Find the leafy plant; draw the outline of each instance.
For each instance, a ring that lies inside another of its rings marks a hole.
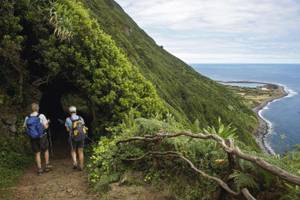
[[[280,199],[281,200],[295,200],[300,198],[300,187],[298,186],[291,185],[289,184],[285,184],[285,185],[287,189],[285,193]]]
[[[225,139],[237,139],[237,135],[236,133],[237,129],[233,127],[232,126],[231,124],[227,125],[224,125],[221,120],[221,118],[218,118],[218,125],[217,127],[209,126],[207,128],[203,129],[205,133],[210,134],[216,134],[220,136]]]
[[[254,189],[258,188],[258,185],[254,177],[250,174],[243,172],[235,170],[229,177],[230,178],[234,179],[234,182],[238,189],[249,188],[254,188]]]

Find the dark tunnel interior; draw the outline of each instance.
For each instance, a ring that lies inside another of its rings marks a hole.
[[[57,79],[45,86],[41,89],[42,93],[42,97],[40,101],[40,113],[44,114],[50,121],[50,133],[52,136],[52,141],[54,148],[67,148],[68,144],[68,139],[69,137],[64,125],[66,119],[69,115],[67,111],[69,108],[63,108],[62,102],[61,100],[63,95],[65,94],[78,92],[74,86],[66,81],[65,80]],[[89,113],[83,113],[78,109],[78,113],[85,121],[86,125],[89,129],[89,138],[92,138],[91,127],[91,123],[92,119]],[[86,140],[86,144],[90,141]]]

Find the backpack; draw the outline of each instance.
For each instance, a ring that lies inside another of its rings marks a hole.
[[[43,125],[40,120],[39,116],[41,115],[39,114],[36,116],[28,116],[27,121],[26,119],[27,135],[29,136],[33,139],[40,138],[44,135],[44,129]]]
[[[80,116],[78,119],[74,120],[70,117],[70,119],[72,122],[72,127],[71,136],[74,141],[81,141],[85,139],[87,135],[87,132],[88,128],[83,124],[82,119]]]

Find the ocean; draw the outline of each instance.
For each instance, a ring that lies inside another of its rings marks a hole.
[[[269,147],[276,153],[280,154],[290,150],[297,144],[300,144],[300,68],[300,64],[193,64],[192,66],[200,73],[214,80],[227,81],[256,81],[274,83],[283,85],[290,94],[286,97],[274,101],[265,107],[259,114],[269,123],[269,133],[266,138],[266,141]]]

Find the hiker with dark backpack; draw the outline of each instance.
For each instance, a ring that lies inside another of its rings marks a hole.
[[[85,143],[85,140],[87,136],[87,128],[85,125],[84,119],[80,116],[76,114],[76,107],[72,106],[70,108],[69,106],[70,117],[67,118],[65,124],[67,130],[69,135],[69,141],[71,149],[71,155],[73,163],[73,169],[77,169],[81,171],[83,170],[84,164],[84,153],[83,151]],[[77,156],[79,160],[79,165],[77,161],[77,160]]]
[[[49,159],[49,143],[47,137],[46,129],[48,129],[49,125],[49,121],[43,114],[39,114],[39,105],[35,103],[31,104],[32,113],[25,118],[24,126],[26,127],[26,132],[27,134],[30,138],[32,150],[35,154],[35,158],[38,170],[37,171],[37,175],[42,175],[43,172],[47,172],[51,171],[52,167],[50,164]],[[42,167],[41,154],[41,153],[42,152],[44,152],[45,164],[44,170]]]

